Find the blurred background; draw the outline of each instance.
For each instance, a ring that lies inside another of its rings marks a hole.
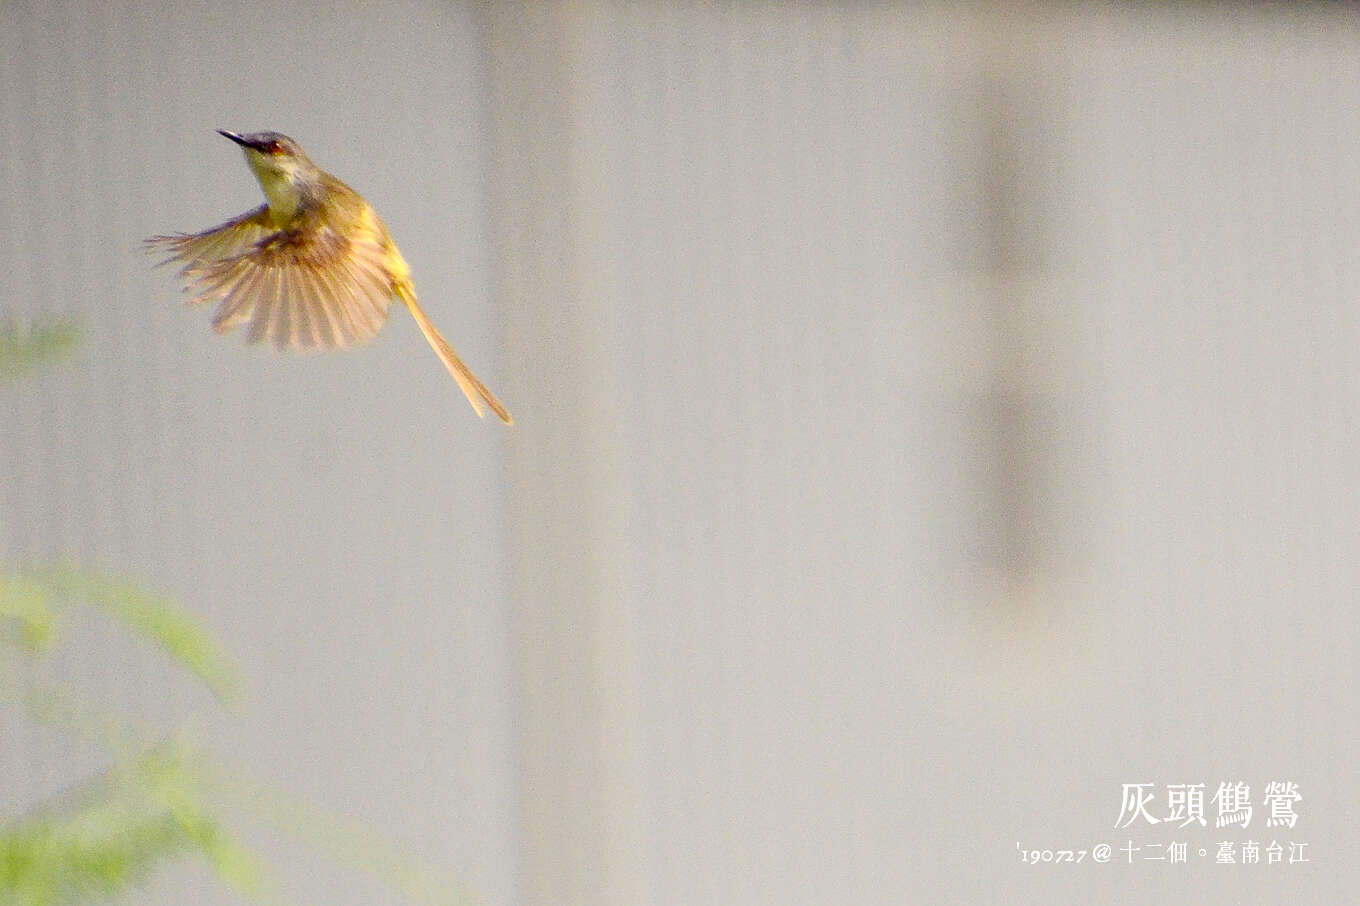
[[[83,327],[73,359],[0,390],[0,557],[8,570],[72,561],[133,578],[195,614],[236,658],[247,692],[233,712],[181,679],[159,651],[98,618],[78,625],[42,669],[153,732],[182,726],[266,782],[366,828],[488,904],[1337,903],[1356,888],[1357,590],[1360,586],[1360,256],[1360,28],[1349,5],[692,2],[6,3],[0,6],[0,200],[12,239],[0,249],[0,320],[67,316]],[[172,270],[152,270],[142,237],[208,228],[261,202],[253,176],[216,129],[284,131],[375,205],[403,250],[429,314],[517,417],[514,428],[478,421],[404,312],[369,346],[343,355],[285,356],[212,335],[209,311],[184,309]],[[101,753],[7,704],[0,711],[0,820],[14,821],[106,766]],[[269,859],[271,889],[283,902],[400,902],[368,872],[247,819],[240,838]],[[1162,817],[1168,784],[1204,783],[1208,828],[1117,824],[1123,783],[1154,783]],[[137,903],[237,903],[244,897],[190,859],[153,872]],[[1214,864],[1221,840],[1306,843],[1303,863]],[[1223,781],[1250,784],[1253,824],[1215,830],[1214,790]],[[1271,780],[1297,783],[1296,827],[1266,829],[1262,795]],[[1110,864],[1024,864],[1022,850],[1086,850],[1116,846]],[[1126,844],[1189,843],[1186,865],[1127,858]]]

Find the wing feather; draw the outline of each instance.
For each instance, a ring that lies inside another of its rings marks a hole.
[[[304,349],[341,347],[371,339],[385,323],[394,292],[393,282],[385,266],[386,234],[363,229],[354,240],[310,217],[295,229],[276,230],[269,228],[266,206],[204,233],[153,238],[146,243],[151,250],[170,254],[166,261],[184,261],[181,272],[191,303],[220,302],[213,318],[214,329],[224,333],[248,322],[248,342],[270,341],[276,348]]]
[[[239,281],[224,299],[214,315],[212,324],[215,331],[225,333],[249,321],[258,287],[268,272],[263,269],[243,266],[245,270]]]
[[[289,309],[290,301],[285,292],[285,282],[286,272],[284,268],[271,268],[272,290],[265,338],[270,340],[277,349],[287,348],[287,339],[290,329],[290,314]]]
[[[308,271],[298,268],[289,272],[291,280],[290,292],[294,301],[294,311],[298,319],[298,338],[304,349],[313,349],[334,346],[334,342],[323,342],[322,324],[325,318],[324,310],[327,300],[318,297],[306,290],[304,276]]]
[[[367,339],[369,335],[359,331],[349,315],[346,290],[343,284],[333,279],[328,270],[314,270],[307,273],[313,283],[318,298],[329,300],[328,315],[334,323],[337,337],[337,345],[344,347],[361,339]]]
[[[313,312],[314,332],[314,345],[327,348],[342,347],[349,345],[337,321],[335,300],[323,291],[316,271],[306,269],[299,269],[296,274],[297,290],[303,296],[314,300],[317,304]]]
[[[195,293],[194,297],[189,300],[191,304],[221,301],[237,296],[241,286],[258,271],[247,258],[237,257],[216,264],[211,271],[203,271],[197,282],[188,289]]]
[[[313,347],[309,310],[317,302],[313,300],[306,302],[299,296],[297,276],[297,269],[280,268],[282,296],[286,303],[287,320],[284,338],[274,337],[275,345],[280,348],[299,348],[305,350]]]
[[[382,299],[382,289],[385,282],[383,276],[364,266],[358,261],[352,259],[347,262],[346,271],[353,294],[356,313],[365,320],[369,330],[376,332],[384,322],[386,314],[386,305]]]
[[[242,295],[240,299],[240,316],[249,318],[247,337],[247,343],[255,344],[269,336],[269,322],[273,315],[275,293],[276,273],[274,269],[267,268],[262,270],[260,278],[254,286],[250,295]]]
[[[181,233],[147,239],[143,244],[150,253],[167,256],[156,265],[161,266],[176,262],[184,262],[180,274],[185,280],[186,291],[195,281],[195,277],[207,265],[248,252],[258,242],[276,231],[270,224],[267,205],[262,205],[235,218],[203,232],[190,234]]]

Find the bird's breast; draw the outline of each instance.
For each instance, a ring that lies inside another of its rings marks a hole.
[[[282,228],[288,225],[297,214],[302,201],[301,192],[288,176],[280,172],[268,170],[257,170],[256,175],[267,200],[271,217],[275,226]]]

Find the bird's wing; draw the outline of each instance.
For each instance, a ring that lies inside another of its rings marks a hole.
[[[385,236],[379,232],[361,231],[352,239],[311,219],[298,228],[281,231],[264,228],[265,219],[256,212],[199,235],[169,238],[164,247],[173,252],[173,258],[187,261],[182,273],[194,303],[218,301],[212,324],[220,334],[249,323],[248,341],[270,340],[276,348],[310,349],[348,346],[369,340],[383,327],[393,295],[392,281],[385,266]]]
[[[191,234],[178,233],[173,235],[153,237],[144,241],[145,248],[153,254],[166,256],[157,266],[178,262],[185,263],[180,273],[186,280],[186,291],[191,287],[195,273],[213,262],[238,255],[252,248],[258,241],[276,231],[270,224],[267,205],[262,205],[225,223],[202,232]]]

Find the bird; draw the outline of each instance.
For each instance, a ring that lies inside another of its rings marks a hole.
[[[218,133],[240,146],[265,196],[266,203],[204,232],[154,236],[144,242],[149,252],[167,256],[159,264],[183,263],[180,273],[190,304],[218,303],[211,322],[219,335],[248,324],[248,342],[270,341],[276,349],[344,348],[371,340],[385,323],[391,301],[399,298],[480,417],[488,407],[506,424],[514,423],[510,413],[466,365],[431,321],[417,300],[410,269],[378,214],[358,192],[314,164],[295,140],[273,131],[242,134],[218,129]]]

